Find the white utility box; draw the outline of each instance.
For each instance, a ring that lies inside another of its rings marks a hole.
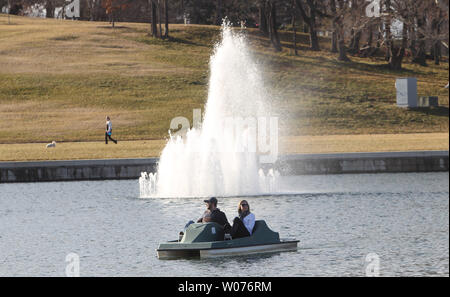
[[[396,81],[397,104],[397,106],[402,107],[409,107],[413,108],[418,106],[417,83],[417,78],[398,78]]]

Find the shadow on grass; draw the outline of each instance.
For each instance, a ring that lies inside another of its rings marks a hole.
[[[448,117],[449,115],[449,107],[441,106],[437,107],[432,107],[428,108],[426,107],[412,108],[408,109],[413,112],[418,113],[434,116],[444,117]]]
[[[62,35],[64,36],[59,36],[51,38],[49,38],[49,40],[58,41],[70,41],[75,40],[79,38],[79,36],[73,35]]]
[[[145,35],[147,36],[142,36],[137,38],[133,38],[127,37],[127,39],[130,39],[135,41],[138,42],[150,45],[155,45],[164,46],[168,48],[169,48],[174,45],[185,45],[203,47],[210,47],[210,45],[199,43],[185,39],[174,37],[169,36],[168,38],[164,38],[162,39],[158,37],[153,37],[150,35]]]
[[[115,25],[113,28],[112,25],[105,25],[103,26],[97,26],[97,28],[106,29],[132,29],[129,27],[125,26],[121,26]]]
[[[150,32],[150,30],[139,28],[127,27],[123,27],[125,33],[136,33],[143,34],[133,40],[143,43],[157,45],[161,45],[170,46],[170,44],[179,44],[202,47],[211,47],[216,40],[215,36],[217,37],[218,30],[201,30],[197,28],[190,28],[187,30],[173,29],[169,31],[169,35],[167,38],[153,37]],[[181,33],[189,33],[189,38],[174,37],[173,34],[178,35]]]
[[[252,42],[256,42],[258,44],[263,47],[269,48],[274,50],[274,48],[271,41],[264,34],[260,33],[252,33],[250,36]],[[311,51],[311,49],[309,45],[309,41],[305,41],[305,40],[300,39],[298,40],[297,41],[297,49],[299,52],[306,51]],[[281,44],[283,49],[288,49],[293,50],[294,48],[292,41],[288,41],[280,39]]]
[[[407,75],[426,75],[426,72],[414,70],[402,68],[401,70],[391,70],[387,62],[384,64],[373,64],[361,62],[353,60],[349,62],[345,62],[336,60],[334,63],[336,65],[343,66],[357,70],[381,74],[400,75],[404,76]],[[376,62],[380,62],[379,60]]]
[[[334,69],[346,68],[376,75],[407,76],[425,76],[428,74],[425,70],[409,69],[403,68],[400,70],[394,70],[390,69],[388,62],[381,58],[366,58],[366,61],[358,61],[349,56],[351,60],[347,62],[338,60],[338,54],[333,54],[330,57],[329,52],[320,57],[320,53],[325,51],[312,51],[308,45],[304,44],[297,44],[297,48],[299,53],[298,57],[303,57],[309,59],[310,61],[303,60],[301,61],[293,61],[289,58],[285,57],[278,57],[278,60],[285,60],[286,64],[291,63],[294,68],[294,64],[301,65],[308,65],[316,67],[319,66],[323,68]],[[270,40],[258,39],[257,40],[260,44],[270,48],[271,46]],[[286,48],[292,51],[293,49],[293,44],[283,44],[283,48]],[[302,52],[317,53],[317,55],[302,55]],[[408,64],[408,62],[404,62],[404,64]]]
[[[189,45],[196,46],[205,47],[209,47],[208,45],[195,42],[185,39],[170,36],[167,38],[163,39],[163,41],[167,41],[177,43]]]

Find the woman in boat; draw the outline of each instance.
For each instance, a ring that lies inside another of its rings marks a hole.
[[[254,214],[250,212],[250,206],[246,200],[241,200],[238,205],[238,214],[239,216],[234,219],[232,228],[230,233],[232,238],[239,238],[244,237],[251,236],[255,225],[255,218]]]

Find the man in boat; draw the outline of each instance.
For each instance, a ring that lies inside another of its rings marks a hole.
[[[211,199],[204,200],[207,208],[205,212],[203,213],[202,217],[197,220],[197,223],[203,223],[214,222],[224,227],[226,233],[230,232],[231,227],[224,212],[220,211],[217,207],[218,200],[214,197],[209,198]],[[184,232],[188,227],[188,226],[194,223],[194,221],[189,221],[185,226],[183,231],[179,233],[180,241],[184,234]]]
[[[205,203],[207,208],[202,217],[197,220],[197,223],[203,223],[214,222],[222,226],[229,224],[226,216],[224,212],[220,211],[220,210],[217,206],[218,200],[214,197],[209,198],[211,199],[205,200],[204,201]]]

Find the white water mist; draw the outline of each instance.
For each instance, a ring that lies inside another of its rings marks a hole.
[[[189,130],[184,137],[171,137],[161,154],[158,169],[156,174],[143,173],[139,181],[141,197],[195,197],[257,195],[276,190],[275,179],[277,172],[270,171],[266,176],[260,168],[259,157],[256,150],[249,149],[252,139],[256,143],[256,131],[252,121],[245,121],[245,119],[255,119],[269,116],[267,105],[269,96],[264,84],[261,73],[250,52],[246,38],[242,33],[234,32],[228,24],[223,24],[222,29],[222,39],[215,47],[210,63],[210,70],[209,91],[203,121],[200,128]],[[226,123],[233,119],[231,127]]]

